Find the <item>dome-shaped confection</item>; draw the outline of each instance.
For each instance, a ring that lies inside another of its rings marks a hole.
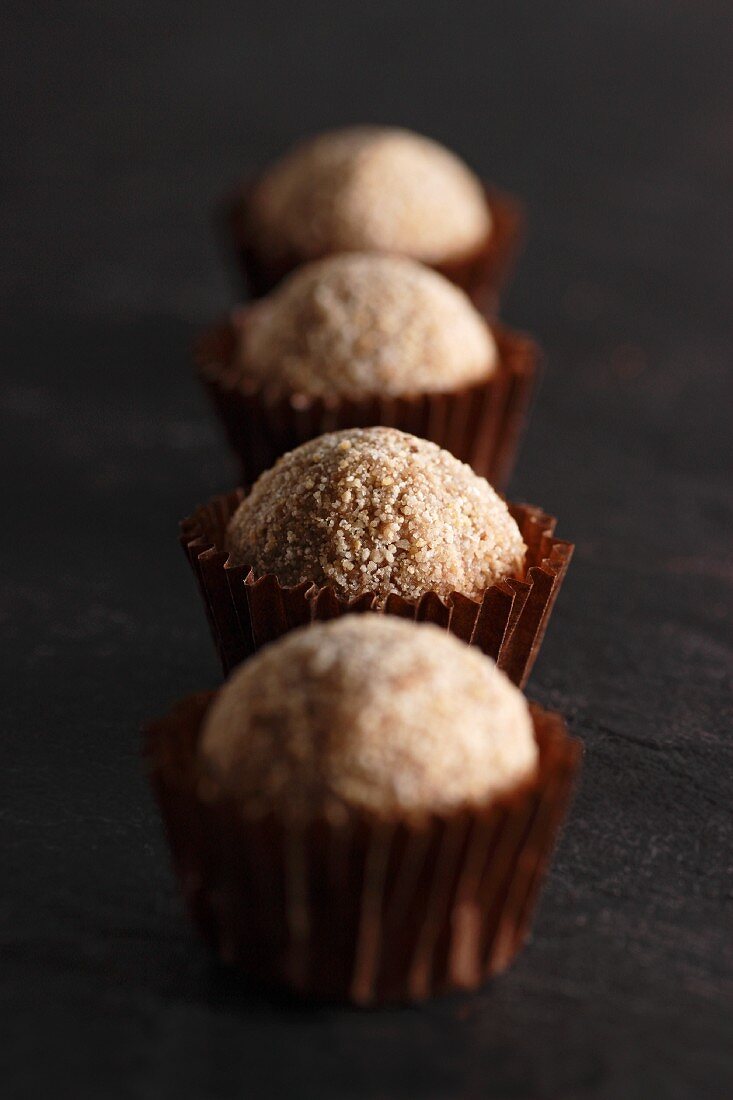
[[[285,455],[256,482],[231,519],[226,539],[231,561],[251,568],[257,576],[273,572],[283,586],[309,581],[319,586],[331,585],[345,597],[373,591],[381,602],[392,592],[413,600],[431,590],[445,597],[454,591],[475,599],[501,578],[521,575],[526,547],[507,506],[484,479],[439,446],[394,429],[380,427],[340,431],[321,436]]]
[[[491,233],[491,216],[479,180],[458,157],[434,141],[403,129],[362,126],[327,132],[299,144],[266,171],[252,193],[249,206],[250,227],[259,252],[271,258],[294,256],[306,260],[341,251],[382,251],[402,253],[432,264],[463,258],[480,249]]]
[[[268,297],[240,312],[240,361],[243,371],[276,394],[298,392],[313,396],[336,396],[356,399],[372,395],[402,395],[455,389],[477,383],[496,370],[497,348],[487,324],[464,293],[439,274],[407,258],[371,253],[345,253],[299,268]]]
[[[285,818],[307,819],[346,806],[385,815],[440,812],[486,801],[526,780],[536,768],[537,749],[526,699],[492,661],[431,624],[415,624],[392,616],[350,615],[327,623],[312,625],[286,635],[237,668],[219,693],[207,716],[199,750],[204,770],[219,788],[238,799],[245,814],[256,816],[272,811]]]

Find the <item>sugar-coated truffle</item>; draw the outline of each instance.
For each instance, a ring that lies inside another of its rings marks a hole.
[[[262,474],[230,520],[226,543],[231,562],[251,568],[256,575],[274,573],[283,586],[309,581],[319,586],[330,585],[346,597],[373,591],[381,602],[392,592],[413,600],[432,590],[445,597],[454,591],[473,598],[504,577],[521,575],[526,547],[506,505],[486,481],[438,445],[388,427],[344,430],[323,435],[282,456],[271,469]]]
[[[291,819],[304,819],[346,806],[388,815],[447,811],[485,801],[520,784],[533,773],[538,758],[533,726],[525,698],[490,659],[431,624],[415,624],[392,616],[350,615],[291,632],[237,668],[215,698],[202,731],[199,753],[206,774],[222,789],[239,801],[246,815],[257,816],[271,811]]]
[[[298,145],[267,170],[250,196],[251,229],[259,252],[272,258],[295,255],[304,260],[334,252],[355,250],[400,252],[432,264],[465,257],[480,248],[491,232],[491,217],[480,182],[460,159],[436,142],[403,129],[362,126],[327,132]]]
[[[244,372],[275,393],[298,392],[313,396],[335,395],[355,399],[372,394],[399,395],[455,389],[487,378],[496,370],[497,348],[487,324],[464,293],[439,274],[408,258],[374,253],[345,253],[300,267],[268,297],[241,312],[240,361]]]

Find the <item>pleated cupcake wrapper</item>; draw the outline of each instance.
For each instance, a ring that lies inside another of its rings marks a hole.
[[[443,263],[430,265],[465,291],[486,316],[495,316],[498,310],[500,293],[508,284],[524,241],[526,220],[523,206],[517,198],[485,184],[484,192],[492,217],[492,231],[487,241],[469,255]],[[245,289],[251,297],[259,297],[267,293],[290,272],[305,262],[302,257],[294,255],[268,260],[259,253],[249,229],[249,198],[253,184],[243,187],[223,202],[219,216],[228,252],[233,253]]]
[[[540,351],[531,338],[494,326],[500,365],[493,376],[479,384],[449,392],[424,394],[410,397],[369,397],[361,400],[315,398],[296,394],[273,399],[254,385],[247,386],[237,362],[237,337],[234,327],[229,322],[206,332],[196,346],[196,369],[225,431],[230,446],[241,464],[241,482],[249,485],[282,454],[326,432],[355,427],[382,426],[396,428],[433,441],[467,464],[501,490],[511,473],[539,369]]]
[[[258,578],[244,567],[230,564],[224,547],[228,522],[246,493],[240,489],[212,499],[181,524],[180,542],[197,579],[215,644],[225,674],[264,645],[295,628],[317,620],[329,620],[350,612],[381,612],[441,625],[465,642],[480,647],[520,687],[525,684],[538,653],[551,611],[574,550],[573,544],[554,538],[555,519],[532,505],[509,504],[527,547],[525,579],[502,581],[487,589],[479,601],[454,593],[445,599],[430,591],[419,600],[408,600],[392,594],[380,608],[371,592],[347,600],[329,586],[319,588],[307,582],[292,587],[282,586],[272,573]]]
[[[541,760],[534,780],[482,807],[422,819],[396,818],[387,821],[351,810],[298,827],[289,826],[274,815],[251,821],[198,770],[196,751],[199,732],[213,693],[184,699],[167,717],[146,730],[146,751],[177,874],[191,914],[203,938],[222,960],[265,982],[283,985],[306,996],[368,1004],[390,1001],[414,1001],[447,991],[474,988],[506,968],[525,939],[540,884],[567,808],[581,753],[580,742],[568,736],[561,717],[531,706]]]

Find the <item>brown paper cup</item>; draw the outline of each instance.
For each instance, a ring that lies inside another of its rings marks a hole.
[[[536,344],[527,336],[492,325],[499,352],[499,365],[494,375],[479,384],[449,392],[423,394],[406,397],[369,397],[361,400],[313,398],[299,393],[272,399],[260,387],[245,380],[237,363],[237,335],[234,326],[228,322],[206,331],[197,343],[195,354],[197,372],[241,467],[241,483],[250,484],[283,454],[326,432],[356,427],[382,426],[396,428],[435,442],[466,463],[498,489],[503,488],[511,473],[539,368],[540,353]]]
[[[512,504],[508,505],[528,548],[524,578],[505,580],[488,588],[479,601],[455,593],[444,599],[431,591],[415,602],[392,594],[381,608],[370,593],[348,600],[338,595],[331,587],[319,588],[308,582],[292,587],[281,586],[273,574],[257,577],[243,566],[230,565],[225,547],[226,525],[246,493],[240,489],[212,499],[180,524],[180,543],[196,577],[224,674],[264,645],[292,629],[316,620],[327,620],[345,613],[373,611],[439,624],[469,644],[479,646],[520,688],[525,684],[538,653],[550,614],[574,551],[573,544],[554,538],[555,519],[532,505]]]
[[[479,309],[488,316],[496,316],[501,291],[507,286],[524,241],[526,220],[523,206],[517,198],[485,184],[484,191],[493,221],[491,234],[482,246],[469,255],[431,266],[466,291]],[[269,260],[258,251],[250,228],[249,199],[253,185],[247,183],[222,203],[218,217],[228,251],[234,255],[245,289],[251,297],[259,297],[267,293],[283,278],[307,259],[295,254]]]
[[[181,889],[200,934],[222,960],[267,983],[281,984],[303,995],[366,1005],[385,1001],[416,1001],[444,991],[473,989],[508,966],[526,937],[537,893],[568,806],[572,783],[580,762],[581,742],[568,736],[561,716],[531,706],[540,755],[537,776],[516,790],[483,806],[415,821],[406,817],[386,820],[348,809],[335,820],[319,817],[303,827],[290,827],[273,815],[255,821],[245,818],[235,803],[199,772],[196,751],[201,724],[214,693],[184,699],[167,717],[146,730],[146,753]]]

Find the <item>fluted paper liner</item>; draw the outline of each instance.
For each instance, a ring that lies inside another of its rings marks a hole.
[[[464,290],[487,316],[494,316],[498,308],[500,293],[508,284],[524,240],[526,219],[523,206],[518,198],[484,184],[485,197],[492,216],[492,230],[485,242],[468,255],[431,266]],[[306,261],[302,256],[292,255],[269,261],[258,252],[250,232],[248,205],[253,184],[246,184],[222,203],[220,219],[223,224],[225,240],[234,256],[245,288],[251,297],[259,297],[267,293],[287,274]]]
[[[462,640],[483,650],[521,688],[526,683],[542,642],[547,623],[575,547],[554,537],[556,519],[530,504],[509,504],[509,509],[519,527],[527,548],[524,578],[504,580],[488,588],[479,601],[454,593],[445,599],[430,591],[417,601],[391,594],[381,609],[370,592],[347,600],[329,586],[318,588],[307,581],[292,587],[282,586],[272,573],[258,578],[244,567],[230,564],[225,548],[226,525],[246,493],[240,489],[213,499],[181,523],[180,543],[196,576],[214,640],[225,673],[262,646],[294,628],[316,620],[328,620],[352,612],[381,612],[442,625]]]
[[[581,753],[581,743],[569,736],[559,715],[531,706],[540,758],[535,778],[482,806],[416,819],[398,816],[385,821],[365,812],[346,810],[335,818],[320,817],[302,827],[288,826],[274,814],[255,820],[244,817],[235,800],[218,790],[199,770],[196,750],[200,731],[213,692],[184,699],[167,717],[146,730],[146,751],[177,874],[190,911],[201,935],[222,960],[263,981],[286,986],[304,995],[367,1004],[389,1001],[415,1001],[440,992],[474,988],[506,968],[526,937],[537,893],[565,813]]]
[[[195,355],[198,375],[225,430],[230,447],[240,462],[242,484],[250,484],[281,455],[326,432],[355,427],[383,426],[396,428],[435,442],[467,464],[501,490],[511,474],[539,368],[539,348],[529,337],[493,325],[492,329],[500,356],[496,372],[483,382],[451,391],[399,397],[375,396],[359,399],[325,398],[294,394],[273,399],[255,382],[248,382],[237,362],[237,335],[234,326],[229,321],[205,332],[197,344]]]

